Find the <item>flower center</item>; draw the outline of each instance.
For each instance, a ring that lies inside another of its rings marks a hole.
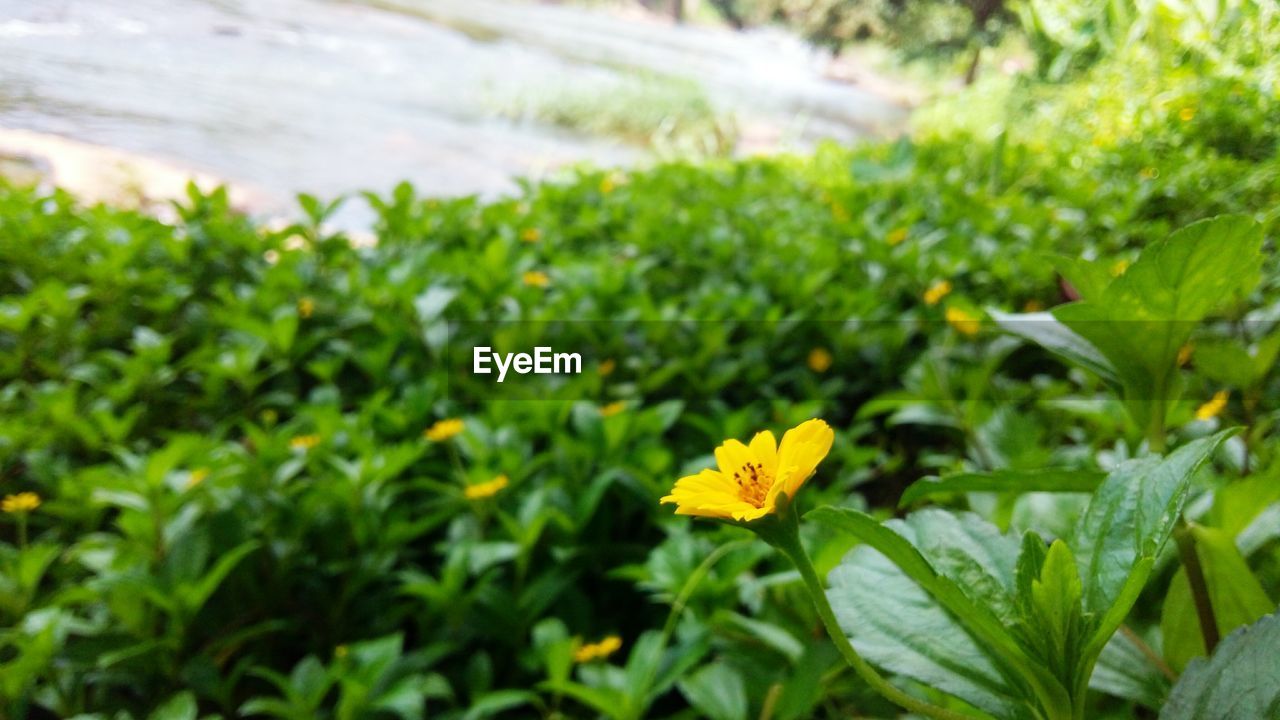
[[[763,507],[767,494],[773,483],[773,478],[760,463],[746,462],[740,470],[734,473],[734,479],[739,487],[739,498],[757,508]]]

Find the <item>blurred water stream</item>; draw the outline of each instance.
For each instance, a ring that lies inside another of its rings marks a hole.
[[[901,108],[868,92],[823,78],[818,57],[800,42],[778,31],[735,33],[708,28],[680,27],[577,7],[492,0],[0,0],[0,128],[36,131],[145,155],[255,188],[254,211],[281,212],[299,190],[328,196],[365,188],[383,191],[405,178],[429,194],[497,193],[511,188],[514,176],[538,177],[578,161],[611,166],[641,161],[647,151],[617,139],[579,134],[542,123],[505,118],[497,110],[531,93],[598,88],[603,94],[637,72],[655,77],[678,76],[697,82],[718,111],[738,117],[739,127],[772,129],[782,147],[801,147],[824,136],[847,140],[878,128],[896,128],[906,114]]]

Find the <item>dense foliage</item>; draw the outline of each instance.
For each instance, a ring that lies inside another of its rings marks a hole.
[[[228,207],[225,194],[193,192],[174,223],[17,187],[0,190],[0,634],[0,717],[532,717],[887,717],[896,711],[845,668],[791,567],[740,529],[674,518],[658,502],[678,476],[707,467],[719,441],[822,416],[837,430],[833,453],[798,502],[838,507],[800,529],[821,575],[836,567],[833,586],[886,567],[868,548],[911,555],[875,530],[897,507],[938,502],[974,513],[918,512],[893,527],[942,527],[952,519],[986,538],[1005,568],[1026,529],[1048,540],[1105,537],[1089,508],[1154,482],[1172,510],[1138,550],[1162,547],[1184,498],[1225,642],[1205,660],[1186,577],[1168,551],[1150,557],[1122,630],[1083,680],[1077,667],[1048,669],[1092,686],[1084,717],[1149,717],[1170,697],[1171,718],[1206,717],[1234,657],[1252,658],[1277,629],[1266,616],[1280,591],[1280,386],[1271,370],[1280,346],[1280,281],[1273,248],[1280,203],[1280,102],[1273,75],[1221,72],[1155,84],[1102,104],[1098,81],[1055,91],[980,89],[1031,112],[1026,123],[989,137],[957,111],[946,131],[926,121],[914,142],[822,149],[815,156],[662,166],[630,173],[584,171],[497,202],[420,199],[407,185],[375,198],[377,243],[360,245],[324,228],[331,206],[303,197],[303,222],[281,230],[258,227]],[[1241,229],[1206,239],[1258,265],[1209,267],[1215,296],[1165,351],[1176,362],[1160,387],[1168,404],[1155,433],[1144,376],[1124,363],[1123,337],[1091,365],[1060,361],[1006,314],[1055,308],[1073,300],[1126,308],[1129,262],[1191,222],[1231,211]],[[491,343],[499,330],[518,348],[548,322],[585,320],[561,339],[591,348],[587,370],[556,390],[572,400],[506,402],[489,381],[450,372],[449,348]],[[1012,601],[1072,597],[1070,559],[1046,545]],[[1003,718],[1022,706],[957,694]],[[912,693],[952,704],[935,690],[901,678]],[[871,660],[912,678],[894,657]]]

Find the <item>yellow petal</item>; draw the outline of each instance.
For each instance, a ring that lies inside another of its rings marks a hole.
[[[771,431],[765,430],[756,434],[750,442],[749,449],[756,462],[762,465],[765,472],[772,476],[776,471],[778,462],[777,445],[776,439]]]
[[[728,439],[714,451],[721,473],[727,478],[733,478],[734,474],[740,472],[744,466],[753,461],[753,455],[748,447],[736,439]]]
[[[792,499],[802,484],[812,473],[829,452],[834,440],[834,433],[828,424],[819,419],[811,419],[784,434],[779,451],[779,472],[775,482],[776,490],[771,489],[771,495],[775,496],[778,491],[785,491]]]

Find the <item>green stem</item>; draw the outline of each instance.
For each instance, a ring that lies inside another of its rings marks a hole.
[[[729,553],[752,542],[750,538],[744,538],[720,546],[703,560],[690,576],[673,602],[672,606],[662,632],[665,640],[669,640],[675,629],[678,621],[686,606],[691,595],[716,563]]]
[[[793,505],[783,512],[789,517],[781,518],[779,524],[770,532],[760,532],[762,537],[791,560],[799,572],[816,610],[822,621],[830,638],[849,665],[870,687],[883,696],[908,711],[939,720],[975,720],[976,716],[943,708],[909,695],[890,683],[859,655],[842,630],[827,599],[824,587],[800,541],[798,531],[798,519]]]
[[[1188,523],[1184,517],[1179,517],[1174,532],[1174,536],[1181,564],[1185,569],[1202,637],[1207,654],[1212,654],[1220,639],[1220,635],[1205,576],[1196,548],[1195,538]],[[1148,443],[1150,451],[1163,454],[1166,448],[1166,438],[1164,406],[1161,402],[1152,414],[1152,420],[1148,429]]]
[[[1179,519],[1174,531],[1174,535],[1180,558],[1186,572],[1206,652],[1211,655],[1219,642],[1220,635],[1207,584],[1196,548],[1195,538],[1190,526],[1183,517]]]

